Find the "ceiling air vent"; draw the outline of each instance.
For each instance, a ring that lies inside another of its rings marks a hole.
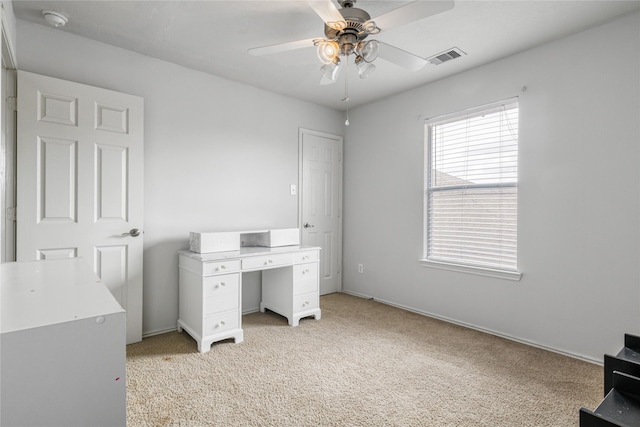
[[[439,65],[440,64],[460,57],[466,55],[463,51],[456,47],[454,47],[431,57],[426,59],[430,62],[435,65]]]

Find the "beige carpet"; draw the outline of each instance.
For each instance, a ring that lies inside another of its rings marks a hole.
[[[284,318],[272,313],[257,313],[243,316],[245,341],[237,345],[230,341],[215,343],[209,353],[198,354],[195,342],[185,333],[169,333],[148,338],[127,348],[128,426],[165,426],[518,426],[578,426],[578,407],[595,408],[602,398],[602,367],[418,315],[375,302],[343,294],[321,296],[322,320],[303,319],[298,327],[289,327]]]

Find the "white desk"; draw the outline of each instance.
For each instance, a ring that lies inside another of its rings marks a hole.
[[[7,426],[126,426],[126,331],[125,312],[107,288],[93,272],[86,261],[77,258],[67,259],[0,264],[0,298],[1,302],[0,341],[0,366],[1,386],[0,425]]]
[[[213,342],[233,338],[237,344],[243,341],[242,318],[242,272],[262,271],[262,300],[259,311],[271,310],[287,318],[290,326],[297,326],[301,318],[312,316],[318,321],[322,315],[319,306],[319,247],[287,246],[273,248],[261,247],[244,247],[237,251],[210,253],[203,254],[189,251],[179,251],[179,318],[177,324],[178,331],[184,330],[196,340],[199,352],[208,352]]]

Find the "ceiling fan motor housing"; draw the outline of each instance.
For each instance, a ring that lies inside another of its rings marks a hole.
[[[341,48],[341,55],[347,55],[351,54],[357,43],[363,40],[368,36],[368,32],[364,29],[363,24],[371,19],[370,15],[365,11],[361,9],[352,7],[346,4],[352,5],[355,2],[348,2],[346,1],[342,3],[343,8],[338,10],[344,18],[346,25],[345,29],[337,30],[325,24],[324,31],[328,40],[337,40]]]

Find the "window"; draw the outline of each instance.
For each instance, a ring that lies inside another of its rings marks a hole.
[[[425,124],[425,226],[424,261],[438,267],[476,271],[480,273],[520,279],[517,270],[517,191],[518,137],[518,99],[509,100],[427,120]]]

